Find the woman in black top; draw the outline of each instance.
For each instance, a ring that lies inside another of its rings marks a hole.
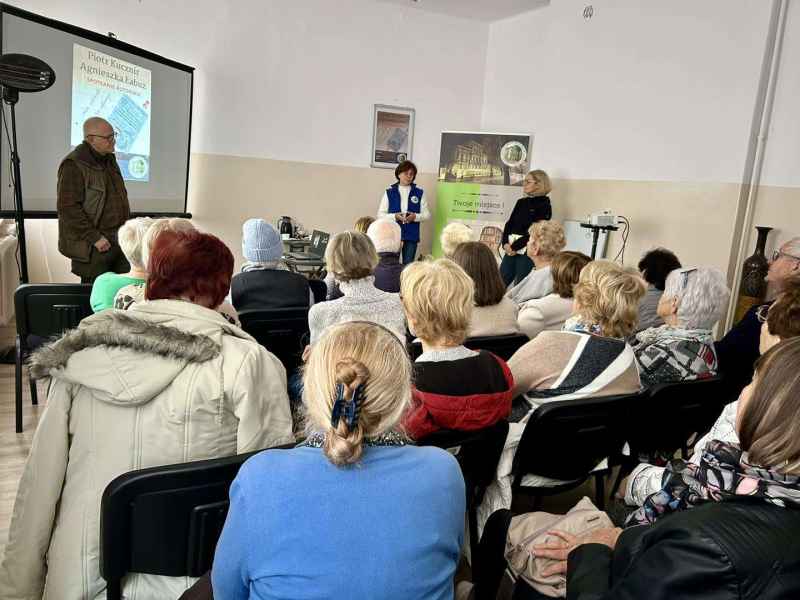
[[[524,197],[518,200],[503,230],[502,243],[505,254],[500,266],[501,274],[506,285],[517,283],[529,273],[533,266],[532,260],[525,255],[525,248],[529,238],[528,229],[533,223],[542,220],[550,220],[552,213],[550,199],[546,196],[551,190],[551,184],[548,176],[543,170],[533,170],[526,175],[523,185]],[[513,242],[508,237],[512,236]]]

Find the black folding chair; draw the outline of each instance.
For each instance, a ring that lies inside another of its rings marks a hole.
[[[491,426],[472,432],[462,432],[450,430],[441,430],[417,442],[421,446],[435,446],[450,450],[459,462],[465,482],[466,496],[466,505],[469,527],[471,556],[474,564],[477,556],[478,538],[477,509],[484,497],[486,490],[495,478],[497,467],[507,436],[509,426],[507,421],[503,420]]]
[[[528,337],[523,334],[511,334],[499,336],[485,336],[469,338],[465,340],[463,345],[474,350],[486,350],[505,360],[509,360],[513,355],[521,346],[530,341]],[[408,353],[412,361],[416,359],[422,352],[422,348],[421,343],[412,341],[407,344]]]
[[[90,303],[91,284],[26,284],[18,286],[14,296],[16,319],[15,402],[16,433],[22,432],[22,405],[23,365],[29,354],[45,341],[77,326],[82,319],[92,314]],[[36,382],[30,377],[30,388],[33,405],[38,404]]]
[[[308,283],[314,297],[314,302],[316,303],[325,302],[327,295],[327,287],[326,283],[322,280],[318,279],[309,279]]]
[[[287,373],[291,373],[300,365],[305,335],[309,334],[308,317],[309,308],[266,309],[259,309],[245,310],[238,313],[242,329],[251,335],[263,346],[275,355],[282,363],[286,369]]]
[[[122,581],[125,575],[132,572],[158,575],[199,577],[210,570],[217,541],[221,533],[229,507],[228,493],[230,485],[244,462],[259,451],[229,457],[156,467],[125,473],[108,484],[102,496],[100,531],[100,571],[107,584],[107,600],[122,600]],[[293,443],[280,448],[292,448]]]
[[[522,435],[512,463],[512,510],[522,496],[533,497],[535,511],[539,508],[543,496],[555,495],[578,487],[591,476],[595,477],[596,487],[595,502],[600,509],[604,508],[605,498],[604,476],[610,472],[610,467],[597,469],[599,464],[620,454],[625,441],[623,416],[625,411],[638,402],[647,402],[642,392],[635,394],[588,398],[545,403],[536,409],[530,416]],[[532,486],[523,484],[523,479],[528,473],[567,482],[556,486]]]
[[[689,438],[697,438],[708,432],[730,399],[727,395],[722,377],[714,377],[705,379],[656,385],[648,389],[643,404],[631,407],[624,413],[623,420],[626,439],[630,448],[629,454],[619,457],[620,469],[612,493],[616,490],[623,477],[630,473],[635,466],[643,460],[650,461],[657,456],[672,458],[679,450],[684,458],[688,457]]]
[[[490,352],[505,360],[509,360],[519,348],[530,340],[525,334],[510,334],[499,336],[485,336],[468,338],[464,343],[465,347],[475,350],[485,350]]]

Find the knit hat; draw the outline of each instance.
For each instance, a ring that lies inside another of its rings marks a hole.
[[[266,263],[275,262],[281,259],[283,252],[283,246],[281,237],[275,228],[271,224],[260,218],[254,218],[246,221],[243,225],[242,251],[245,259],[251,262]]]

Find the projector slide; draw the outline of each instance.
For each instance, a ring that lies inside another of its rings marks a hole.
[[[151,86],[151,71],[97,50],[73,44],[72,110],[71,115],[71,146],[77,146],[83,139],[82,124],[88,117],[98,116],[104,118],[113,126],[116,133],[116,155],[124,180],[147,182],[150,176]]]

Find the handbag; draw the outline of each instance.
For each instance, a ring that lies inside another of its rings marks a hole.
[[[549,597],[566,597],[566,576],[561,574],[544,577],[541,571],[557,561],[546,558],[535,558],[531,552],[533,547],[545,543],[554,537],[547,532],[557,530],[579,536],[596,529],[614,527],[606,513],[596,508],[589,498],[585,497],[565,515],[559,515],[542,512],[527,513],[512,518],[506,539],[505,556],[508,566],[505,577],[511,579],[511,589],[519,578],[542,594]],[[508,589],[507,580],[501,584],[501,589]]]

